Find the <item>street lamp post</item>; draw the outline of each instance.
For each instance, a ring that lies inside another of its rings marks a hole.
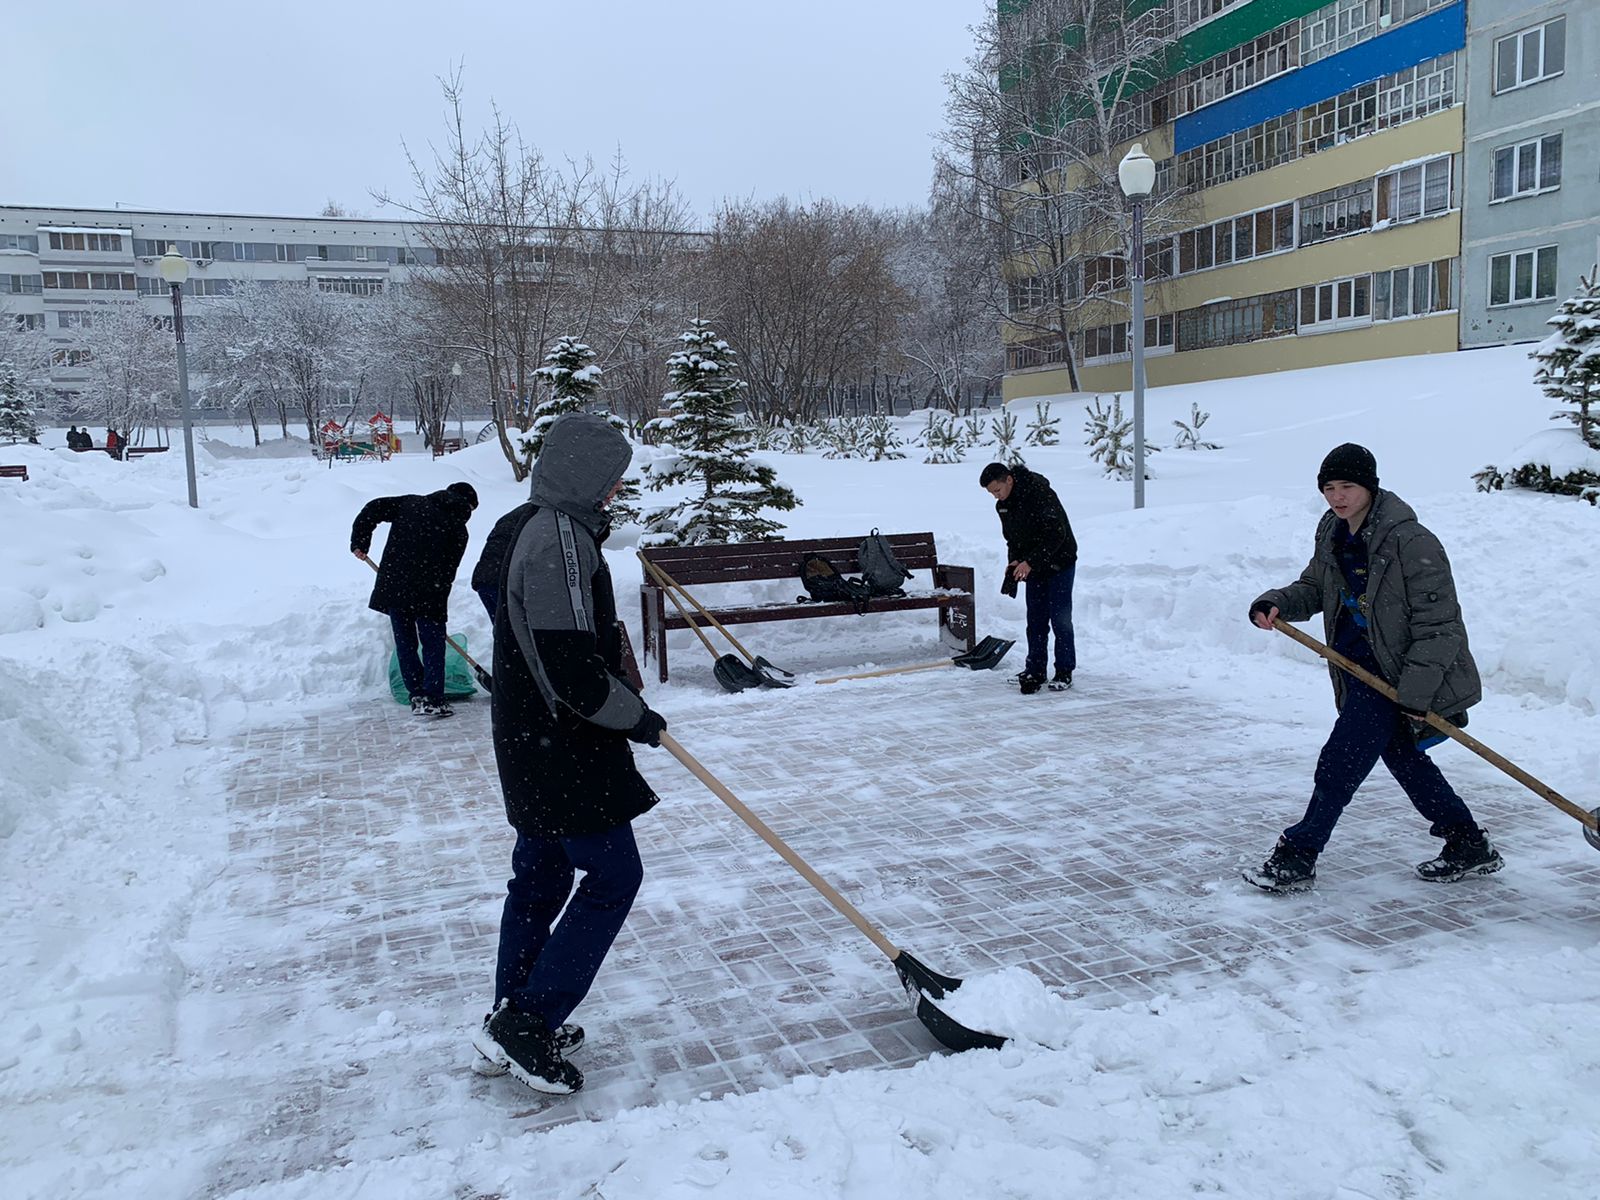
[[[189,507],[198,508],[192,428],[192,415],[182,309],[182,285],[189,275],[189,262],[172,247],[161,258],[159,268],[162,277],[170,285],[177,353],[181,409],[184,437]]]
[[[1145,356],[1143,206],[1154,187],[1156,167],[1139,143],[1135,143],[1118,166],[1119,182],[1125,195],[1132,203],[1132,252],[1128,272],[1132,298],[1132,372],[1134,403],[1134,508],[1144,508],[1145,460],[1144,424]]]
[[[451,380],[451,400],[462,375],[462,368],[460,363],[457,361],[452,363],[450,370]],[[458,437],[464,443],[464,414],[458,407]]]

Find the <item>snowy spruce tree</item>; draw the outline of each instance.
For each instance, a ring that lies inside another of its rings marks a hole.
[[[8,361],[0,363],[0,439],[13,443],[30,440],[38,436],[39,432],[28,389],[26,389],[14,364]]]
[[[1587,278],[1580,277],[1578,293],[1562,303],[1547,323],[1556,330],[1529,355],[1538,363],[1534,379],[1546,396],[1568,406],[1552,415],[1553,420],[1565,420],[1574,424],[1587,448],[1600,451],[1600,269]]]
[[[1036,403],[1034,420],[1027,425],[1025,443],[1029,445],[1044,446],[1056,446],[1059,442],[1059,432],[1060,418],[1051,416],[1051,404],[1047,401]]]
[[[1210,417],[1209,413],[1199,409],[1197,402],[1191,404],[1190,422],[1185,422],[1180,419],[1174,419],[1173,424],[1179,431],[1174,444],[1175,449],[1204,450],[1218,450],[1222,447],[1201,437],[1200,431]]]
[[[656,545],[689,545],[771,540],[783,530],[783,524],[763,514],[764,510],[790,511],[800,503],[793,491],[779,483],[772,467],[751,462],[752,437],[734,409],[746,384],[737,377],[736,355],[706,322],[697,319],[680,338],[682,348],[668,360],[670,391],[663,397],[669,413],[646,426],[660,444],[671,449],[646,467],[647,482],[652,491],[687,483],[691,493],[678,503],[650,513],[645,522],[645,542]]]
[[[1115,394],[1109,407],[1103,405],[1099,396],[1092,401],[1085,427],[1088,436],[1085,444],[1089,447],[1091,459],[1101,463],[1105,474],[1121,480],[1132,480],[1134,472],[1133,455],[1132,419],[1123,413],[1120,394]],[[1150,479],[1149,456],[1159,451],[1158,447],[1147,443],[1145,447],[1146,461],[1145,478]]]
[[[529,466],[542,450],[544,438],[551,424],[559,417],[568,413],[584,411],[597,400],[603,371],[594,361],[596,354],[589,346],[572,336],[562,336],[556,341],[534,373],[549,385],[549,395],[535,408],[528,431],[517,435],[525,461]],[[620,525],[638,521],[640,516],[637,503],[640,494],[639,479],[625,476],[622,489],[609,505],[613,525]],[[605,413],[605,418],[626,436],[627,425],[613,413]]]
[[[926,451],[924,463],[945,465],[959,463],[964,460],[967,446],[953,417],[940,416],[934,409],[929,409],[928,423],[920,438]]]
[[[1015,414],[1003,408],[1000,416],[992,419],[991,426],[996,446],[996,459],[1010,465],[1025,465],[1025,460],[1020,451],[1017,441],[1018,423]]]
[[[880,461],[904,459],[905,455],[901,448],[901,441],[889,417],[882,414],[876,414],[868,419],[864,440],[863,456],[872,461]]]

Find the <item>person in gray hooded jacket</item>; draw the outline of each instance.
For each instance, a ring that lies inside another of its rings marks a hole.
[[[1277,617],[1296,623],[1322,613],[1325,640],[1336,650],[1396,688],[1399,705],[1330,663],[1339,716],[1318,760],[1312,796],[1302,821],[1286,829],[1263,868],[1245,873],[1246,880],[1269,891],[1299,890],[1312,884],[1316,862],[1346,805],[1380,759],[1445,844],[1439,856],[1418,866],[1417,873],[1428,881],[1450,881],[1500,870],[1504,861],[1425,750],[1445,740],[1422,720],[1429,710],[1465,726],[1467,709],[1481,699],[1481,683],[1469,646],[1450,565],[1438,538],[1418,521],[1412,507],[1380,486],[1375,459],[1368,449],[1348,442],[1328,453],[1317,480],[1330,509],[1318,524],[1313,557],[1296,583],[1264,593],[1250,607],[1250,620],[1268,630]]]
[[[493,741],[508,820],[517,833],[501,927],[494,1008],[474,1037],[480,1074],[509,1072],[535,1090],[562,1094],[582,1087],[582,1075],[564,1056],[583,1040],[581,1028],[564,1023],[588,991],[629,910],[642,880],[642,867],[630,823],[658,801],[634,763],[629,741],[658,747],[666,722],[625,682],[610,574],[600,548],[610,529],[606,507],[619,488],[632,451],[625,437],[601,417],[569,413],[551,424],[531,476],[531,497],[501,568],[496,614],[492,706]],[[576,871],[585,873],[574,893]]]

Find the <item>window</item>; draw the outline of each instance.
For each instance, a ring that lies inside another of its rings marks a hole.
[[[1087,360],[1129,356],[1132,351],[1132,332],[1131,321],[1085,329],[1083,357]],[[1156,351],[1169,350],[1174,346],[1175,316],[1164,315],[1145,318],[1145,343],[1148,350]]]
[[[158,257],[165,254],[169,249],[176,247],[178,243],[162,239],[144,239],[134,238],[133,243],[135,255],[143,257]]]
[[[396,261],[400,265],[418,265],[419,261],[417,251],[403,246],[398,248],[397,253],[398,256]]]
[[[1062,363],[1064,359],[1062,340],[1058,335],[1028,342],[1014,343],[1007,347],[1007,362],[1009,370],[1015,370]]]
[[[1559,133],[1495,150],[1491,202],[1553,190],[1560,186],[1561,178],[1563,134]]]
[[[280,262],[289,262],[293,261],[292,252],[292,246],[285,244],[278,244],[274,246],[275,256],[275,261]]]
[[[1300,222],[1299,245],[1305,246],[1371,228],[1373,221],[1373,183],[1369,180],[1362,180],[1304,198],[1299,203]]]
[[[36,254],[40,248],[37,236],[33,235],[9,234],[0,233],[0,250],[17,250]]]
[[[330,258],[328,245],[318,245],[316,248],[316,257],[323,260],[327,260]]]
[[[1490,292],[1489,303],[1491,307],[1553,299],[1556,291],[1557,249],[1554,245],[1493,256],[1490,260]]]
[[[1178,313],[1175,349],[1179,352],[1241,344],[1292,333],[1295,329],[1295,292],[1283,291],[1237,300],[1227,300]]]
[[[59,367],[75,367],[86,365],[92,361],[92,352],[85,349],[57,349],[52,354],[51,359],[52,365]]]
[[[1241,0],[1177,0],[1177,28],[1182,30],[1208,19],[1241,2]]]
[[[1367,324],[1371,319],[1371,276],[1365,274],[1300,288],[1299,328],[1301,332],[1318,332]]]
[[[1450,208],[1451,156],[1442,156],[1424,163],[1404,168],[1379,176],[1377,182],[1377,216],[1379,221],[1402,222],[1446,211]]]
[[[0,293],[27,295],[39,295],[42,290],[42,276],[36,274],[32,275],[0,275]]]
[[[1564,71],[1565,43],[1565,18],[1562,17],[1495,41],[1494,92],[1500,94],[1559,75]]]
[[[79,311],[75,312],[60,312],[56,313],[58,320],[58,328],[63,330],[91,326],[93,322],[93,314],[86,312]]]
[[[113,233],[51,232],[47,235],[50,250],[71,251],[122,252],[123,248],[122,235]]]
[[[45,322],[44,314],[15,314],[13,318],[17,331],[32,331],[43,330]]]
[[[1177,114],[1184,114],[1292,70],[1300,64],[1299,42],[1296,38],[1294,22],[1290,22],[1181,73],[1176,82]]]
[[[80,233],[72,233],[50,232],[48,235],[49,249],[63,251],[81,251],[85,249],[84,235]]]
[[[1126,260],[1121,255],[1102,255],[1083,261],[1083,286],[1085,294],[1113,291],[1127,286]]]
[[[1305,17],[1301,23],[1299,47],[1302,66],[1309,64],[1375,36],[1378,31],[1377,0],[1336,0]]]
[[[1453,310],[1451,283],[1451,259],[1378,272],[1373,278],[1373,317],[1375,321],[1398,319]]]
[[[369,260],[369,248],[362,246],[352,247],[352,257],[353,261],[365,262]]]
[[[1042,307],[1051,301],[1051,291],[1049,284],[1049,277],[1036,275],[1013,281],[1008,284],[1008,313],[1015,313],[1032,311]]]
[[[1453,52],[1384,77],[1379,83],[1378,127],[1386,129],[1440,111],[1455,104],[1456,59]]]

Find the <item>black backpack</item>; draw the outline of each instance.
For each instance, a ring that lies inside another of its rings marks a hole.
[[[803,557],[800,566],[800,577],[807,594],[796,598],[802,602],[846,602],[854,605],[858,614],[865,612],[872,593],[868,585],[861,580],[844,576],[829,560],[818,554],[809,554]]]
[[[862,571],[862,580],[873,596],[904,596],[903,582],[912,578],[912,574],[895,556],[887,539],[875,527],[861,545],[858,555],[858,561]]]

